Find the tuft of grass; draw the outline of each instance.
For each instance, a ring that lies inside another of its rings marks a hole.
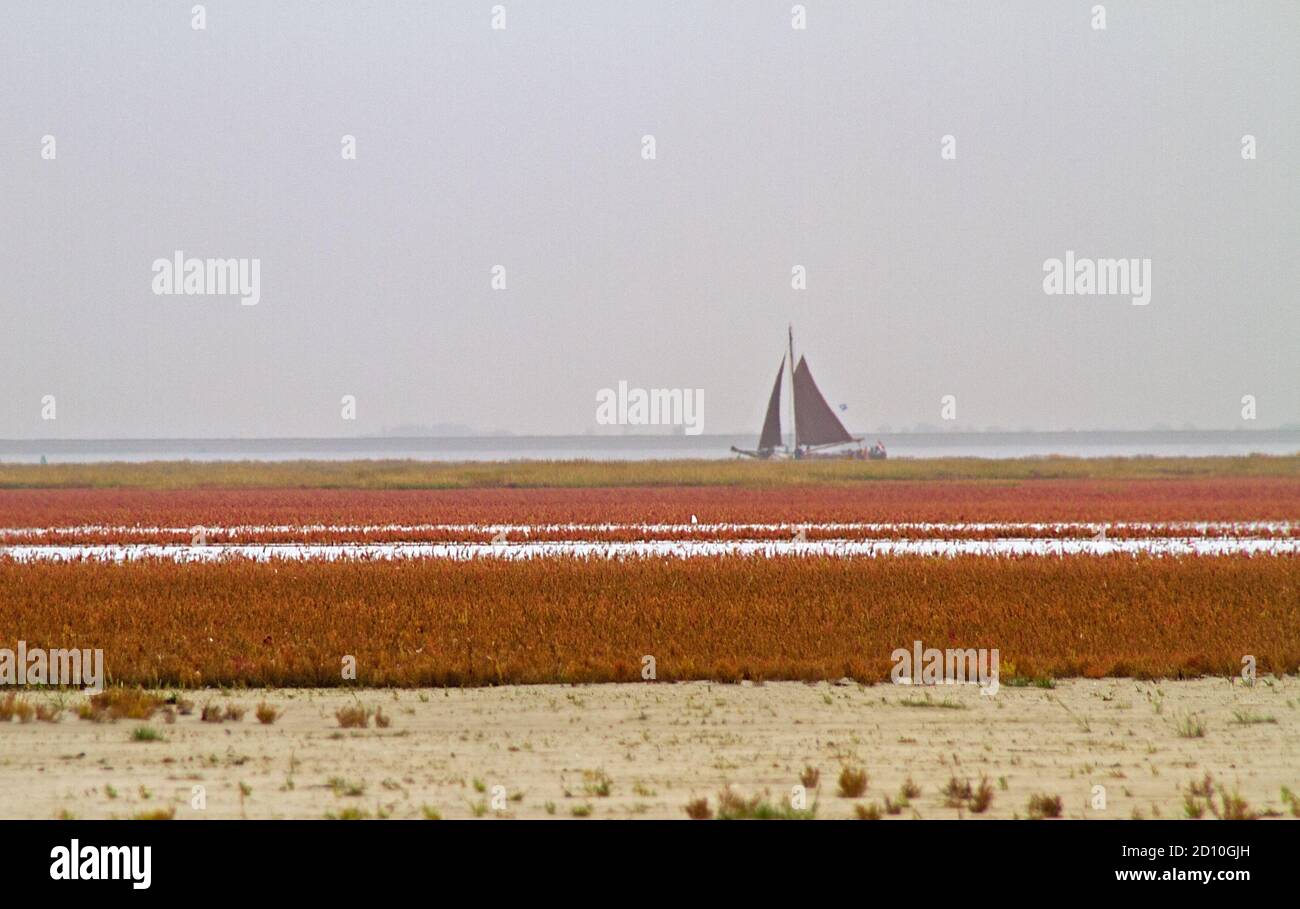
[[[265,701],[261,701],[257,706],[255,711],[255,715],[257,719],[261,724],[268,725],[272,724],[282,715],[282,711],[278,710]]]
[[[1300,798],[1286,786],[1281,786],[1281,799],[1283,803],[1289,806],[1292,817],[1300,818]]]
[[[35,715],[36,709],[24,698],[18,696],[13,691],[0,700],[0,722],[9,722],[16,717],[20,723],[29,723]]]
[[[974,796],[969,780],[958,780],[954,775],[941,791],[945,798],[945,806],[952,808],[963,808]]]
[[[713,812],[709,805],[707,797],[698,797],[688,802],[684,807],[684,809],[689,818],[693,820],[705,820],[712,819]]]
[[[815,818],[815,805],[808,809],[798,809],[783,805],[774,805],[758,795],[747,798],[728,788],[719,792],[717,816],[718,820],[807,820]]]
[[[1277,722],[1276,717],[1256,714],[1243,710],[1234,710],[1234,723],[1241,725],[1276,724]]]
[[[1235,791],[1231,793],[1221,790],[1220,795],[1221,805],[1215,813],[1217,817],[1223,820],[1254,820],[1262,817],[1260,813],[1250,808],[1249,804]]]
[[[907,802],[918,797],[921,792],[921,788],[913,780],[910,775],[901,786],[900,791],[901,801]]]
[[[442,820],[442,815],[437,809],[430,805],[424,804],[421,808],[422,817],[426,820]]]
[[[1032,687],[1051,690],[1056,688],[1056,680],[1051,677],[1033,677],[1017,676],[1007,679],[1001,679],[1000,684],[1004,686],[1013,688]]]
[[[820,770],[809,765],[806,765],[800,776],[800,783],[807,789],[812,789],[818,786],[820,778]]]
[[[364,781],[355,782],[351,782],[341,777],[332,777],[327,781],[327,785],[333,792],[335,796],[359,797],[364,794],[366,787]]]
[[[612,780],[604,770],[587,770],[583,771],[584,791],[588,796],[609,797],[612,786]]]
[[[880,820],[882,815],[880,806],[874,802],[864,804],[855,804],[854,808],[856,818],[860,820]]]
[[[1179,737],[1186,738],[1203,738],[1206,734],[1206,727],[1203,721],[1194,713],[1189,713],[1175,723],[1175,729]]]
[[[176,711],[181,715],[187,716],[192,714],[194,705],[193,701],[186,699],[178,693],[174,692],[164,700],[165,704],[175,708]]]
[[[868,788],[869,778],[865,769],[846,766],[841,771],[838,781],[838,793],[841,798],[857,798],[862,796]]]
[[[336,711],[336,718],[340,727],[345,728],[367,728],[372,714],[370,710],[359,705],[351,705],[343,707]]]
[[[1201,781],[1193,781],[1187,785],[1188,794],[1194,797],[1208,799],[1212,798],[1215,791],[1215,786],[1211,774],[1207,772]]]
[[[143,720],[150,719],[163,704],[163,699],[140,688],[113,687],[91,696],[78,710],[78,714],[81,718],[99,722],[122,719]]]
[[[325,815],[326,820],[368,820],[370,817],[369,813],[362,809],[350,806],[343,809],[336,814],[331,812]]]
[[[576,818],[582,818],[589,817],[593,811],[593,807],[589,804],[578,804],[571,807],[571,815]]]
[[[981,778],[980,783],[968,803],[969,809],[972,813],[979,814],[985,812],[993,802],[994,791],[987,778]]]
[[[164,738],[159,731],[149,726],[139,726],[133,729],[131,736],[132,740],[138,742],[143,742],[164,741]]]
[[[1192,819],[1201,819],[1208,810],[1214,817],[1224,820],[1253,820],[1262,816],[1261,812],[1253,810],[1237,791],[1229,792],[1216,785],[1211,775],[1207,772],[1200,781],[1192,781],[1187,785],[1183,800],[1183,808],[1185,816]],[[1283,787],[1283,800],[1286,802],[1288,791]],[[1292,808],[1293,812],[1300,816],[1293,803]],[[1215,799],[1216,793],[1219,799],[1217,803]]]
[[[1028,802],[1027,809],[1030,819],[1053,819],[1061,817],[1063,810],[1063,802],[1060,796],[1051,796],[1040,793],[1031,796]]]
[[[166,808],[159,808],[143,811],[132,816],[132,820],[147,821],[172,820],[175,816],[175,807],[168,807]]]
[[[910,695],[901,698],[898,702],[901,706],[923,708],[955,709],[960,710],[969,709],[966,705],[948,698],[937,701],[927,692],[922,697]]]

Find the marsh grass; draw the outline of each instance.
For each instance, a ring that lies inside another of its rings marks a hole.
[[[1281,786],[1281,800],[1283,804],[1289,806],[1290,812],[1293,817],[1300,818],[1300,796],[1298,796],[1286,786]]]
[[[697,797],[689,801],[684,807],[684,809],[688,817],[693,820],[707,820],[713,818],[713,812],[709,804],[707,797]]]
[[[1182,738],[1204,738],[1208,729],[1205,724],[1195,713],[1189,713],[1176,721],[1174,725],[1177,735]]]
[[[13,692],[8,692],[0,701],[0,722],[9,722],[16,718],[20,723],[29,723],[36,715],[36,708],[26,699]]]
[[[171,820],[175,818],[175,807],[168,807],[166,808],[158,808],[142,811],[132,816],[131,820],[144,821],[148,821]]]
[[[881,807],[875,802],[864,804],[855,804],[854,809],[856,818],[860,820],[880,820],[882,817]],[[887,804],[889,799],[886,799]]]
[[[1252,809],[1236,789],[1229,791],[1215,783],[1208,771],[1201,779],[1189,782],[1185,788],[1183,800],[1184,815],[1190,819],[1201,819],[1208,813],[1221,820],[1252,820],[1267,816],[1277,816],[1278,811],[1262,812]],[[1287,801],[1288,790],[1283,786],[1283,802]],[[1300,817],[1300,811],[1292,804],[1292,813]]]
[[[110,688],[91,696],[78,710],[78,715],[83,719],[99,722],[122,719],[143,720],[149,719],[164,705],[164,699],[156,694],[147,692],[140,688],[116,687]]]
[[[863,654],[889,653],[893,645],[872,612],[860,608],[861,589],[873,590],[873,608],[914,626],[918,635],[998,640],[1006,653],[1016,652],[1020,671],[1068,676],[1186,677],[1239,671],[1238,639],[1274,641],[1266,666],[1285,672],[1300,666],[1300,636],[1294,620],[1295,559],[1289,557],[1165,559],[1121,555],[1059,559],[921,559],[759,558],[490,560],[265,564],[242,560],[209,564],[0,563],[0,627],[23,628],[30,638],[55,638],[73,626],[114,654],[113,677],[121,681],[188,686],[309,687],[342,685],[337,665],[320,654],[357,652],[359,686],[463,686],[641,681],[639,667],[617,655],[626,641],[660,637],[683,642],[683,651],[657,665],[659,680],[806,680],[850,678],[866,683],[890,678],[890,662]],[[80,711],[87,719],[148,718],[158,698],[132,689],[110,689]],[[191,636],[155,655],[147,642],[167,639],[179,614],[212,633]],[[889,703],[930,710],[958,704],[917,692],[888,694]],[[1034,621],[1024,621],[1004,605],[1034,596]],[[259,645],[263,632],[295,642],[291,653]],[[544,630],[540,639],[514,632],[530,625]],[[1235,630],[1231,639],[1218,632],[1226,622]],[[327,606],[331,622],[315,621]]]
[[[1028,817],[1035,820],[1060,818],[1063,812],[1063,801],[1059,795],[1049,795],[1042,792],[1031,796],[1027,804]]]
[[[955,808],[964,808],[973,797],[973,791],[969,780],[960,780],[954,775],[940,792],[945,798],[944,803],[946,807]]]
[[[331,777],[326,784],[336,797],[359,797],[365,794],[366,788],[364,781],[349,781],[341,777]]]
[[[1051,677],[1033,677],[1018,676],[999,680],[1001,685],[1013,688],[1024,688],[1031,687],[1050,690],[1057,688],[1057,683],[1055,679]]]
[[[246,711],[245,708],[231,704],[226,705],[225,707],[209,702],[202,707],[200,716],[201,722],[212,723],[221,723],[227,721],[241,721]]]
[[[367,820],[371,817],[369,813],[363,809],[350,806],[342,809],[338,813],[330,812],[326,813],[325,819],[330,820]]]
[[[367,728],[372,714],[371,710],[358,704],[345,706],[338,709],[335,714],[339,726],[343,728]]]
[[[967,705],[946,697],[941,700],[935,700],[929,692],[925,692],[922,696],[908,695],[900,698],[898,702],[900,706],[919,708],[933,708],[963,710],[968,709]]]
[[[229,489],[290,487],[332,489],[393,489],[576,488],[628,486],[773,486],[884,481],[954,480],[1017,481],[1052,479],[1130,480],[1205,477],[1300,477],[1300,456],[1250,456],[1242,457],[1160,458],[1094,458],[1038,457],[1011,459],[948,458],[875,461],[750,461],[728,460],[439,462],[407,460],[201,462],[175,461],[0,465],[0,489],[72,488]]]
[[[981,778],[980,783],[974,792],[968,803],[969,810],[973,813],[978,814],[985,812],[992,803],[994,795],[993,789],[987,778]]]
[[[604,770],[584,770],[583,775],[583,788],[585,793],[590,796],[602,797],[608,797],[612,789],[612,780]]]
[[[815,818],[816,802],[808,809],[798,809],[782,804],[774,804],[760,795],[754,795],[747,798],[726,787],[718,793],[717,820],[809,820]]]
[[[865,768],[846,766],[842,768],[838,781],[838,793],[841,798],[857,798],[862,796],[868,788],[869,778]]]

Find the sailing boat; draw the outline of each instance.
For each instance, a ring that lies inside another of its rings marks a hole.
[[[862,438],[851,436],[819,391],[804,357],[795,362],[792,329],[790,326],[788,352],[783,356],[769,399],[766,414],[757,449],[749,450],[732,447],[732,451],[750,457],[765,459],[776,457],[797,458],[823,458],[876,459],[884,457],[884,448],[879,444],[868,451],[861,447]],[[781,404],[787,364],[791,371],[791,407],[794,426],[793,442],[790,446],[783,442],[781,422]],[[857,448],[839,449],[853,443]]]

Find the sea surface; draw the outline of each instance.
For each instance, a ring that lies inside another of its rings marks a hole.
[[[719,459],[736,457],[730,446],[754,447],[754,436],[703,435],[621,436],[485,436],[410,438],[380,437],[331,438],[228,439],[0,440],[0,462],[84,463],[118,461],[193,460],[203,461],[403,459],[441,461]],[[1300,453],[1300,429],[1261,430],[1104,432],[952,432],[868,434],[868,442],[882,441],[893,458],[977,457],[982,458],[1156,456],[1288,455]]]

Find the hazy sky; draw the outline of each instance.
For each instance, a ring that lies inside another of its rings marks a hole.
[[[290,436],[370,433],[404,424],[464,423],[479,428],[562,434],[595,429],[596,391],[618,385],[704,389],[705,432],[758,431],[789,321],[821,387],[854,429],[940,424],[940,397],[957,396],[957,428],[1269,427],[1300,421],[1300,7],[1291,1],[1107,3],[1106,30],[1091,27],[1091,2],[807,2],[807,29],[791,28],[791,2],[510,2],[504,31],[491,29],[492,3],[207,2],[205,30],[192,29],[191,2],[11,2],[0,5],[0,437]],[[197,257],[260,259],[260,303],[243,307],[235,296],[155,296],[152,263],[178,250]],[[1151,259],[1151,303],[1134,307],[1127,296],[1047,296],[1042,263],[1070,251],[1081,257]],[[1244,394],[1257,397],[1258,421],[1240,419]],[[356,395],[357,420],[341,420],[340,398]],[[807,290],[791,289],[792,266],[806,266]],[[55,395],[57,420],[42,421],[42,396]],[[1242,135],[1256,136],[1257,159],[1242,160]],[[343,135],[356,136],[356,161],[342,158]],[[940,157],[944,135],[956,137],[956,160]],[[506,267],[507,290],[491,289],[496,264]],[[645,134],[655,136],[655,160],[641,156]],[[55,137],[55,159],[43,159],[44,136]]]

